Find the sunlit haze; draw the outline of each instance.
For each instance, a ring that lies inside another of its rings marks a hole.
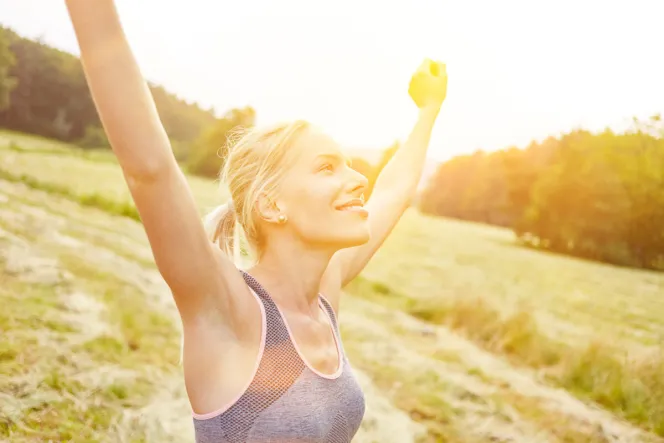
[[[611,125],[619,129],[634,116],[645,117],[664,110],[664,64],[662,60],[664,1],[514,1],[376,1],[247,0],[230,2],[208,1],[118,0],[118,4],[125,29],[146,77],[180,96],[222,113],[231,107],[254,106],[260,124],[294,118],[306,118],[325,129],[345,146],[357,148],[385,148],[396,139],[405,139],[417,113],[407,94],[409,76],[425,56],[446,61],[449,75],[449,92],[431,142],[431,157],[441,159],[478,149],[492,150],[514,145],[524,147],[531,139],[539,139],[581,126],[595,131]],[[63,1],[43,0],[0,0],[0,22],[29,38],[41,37],[46,43],[77,54],[77,44]]]

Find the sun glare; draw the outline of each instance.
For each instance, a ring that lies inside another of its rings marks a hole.
[[[432,138],[430,156],[441,159],[478,149],[493,150],[513,145],[524,146],[531,141],[582,126],[594,130],[623,124],[635,116],[643,117],[660,111],[664,100],[664,65],[657,61],[660,24],[657,19],[664,14],[664,4],[658,1],[634,0],[626,8],[620,3],[593,1],[528,2],[524,0],[452,2],[421,0],[411,2],[341,1],[328,4],[301,0],[278,2],[259,0],[221,4],[195,0],[186,3],[118,0],[118,5],[128,36],[146,76],[182,97],[221,112],[249,105],[256,109],[258,124],[301,118],[317,123],[348,149],[384,149],[398,139],[405,140],[417,113],[407,94],[409,77],[426,56],[446,63],[450,79],[448,96]],[[26,0],[4,3],[1,21],[29,36],[42,36],[45,41],[76,54],[77,46],[62,3]]]

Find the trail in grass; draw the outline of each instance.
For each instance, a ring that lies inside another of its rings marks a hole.
[[[660,442],[664,440],[642,430],[598,407],[585,404],[564,390],[552,387],[538,380],[536,372],[513,367],[503,359],[481,349],[471,342],[442,327],[434,327],[401,312],[389,309],[372,302],[349,296],[344,302],[343,323],[348,340],[346,346],[351,349],[353,358],[362,369],[383,378],[387,389],[391,389],[397,402],[411,406],[414,414],[421,413],[422,403],[413,403],[411,399],[400,398],[399,389],[410,390],[424,387],[429,396],[428,402],[448,409],[447,420],[451,423],[447,432],[459,441],[636,442]]]

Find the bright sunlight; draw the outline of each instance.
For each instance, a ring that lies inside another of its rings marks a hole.
[[[444,1],[422,0],[386,2],[377,0],[321,2],[252,0],[239,2],[121,0],[117,2],[129,38],[146,77],[182,97],[223,112],[230,108],[250,105],[258,109],[259,124],[302,116],[322,126],[347,147],[380,149],[406,136],[415,115],[405,88],[412,70],[425,56],[447,62],[451,86],[445,109],[434,131],[430,155],[438,160],[478,149],[493,150],[515,145],[522,147],[534,140],[582,126],[596,131],[608,126],[621,128],[635,116],[645,118],[661,110],[664,99],[664,66],[657,56],[661,39],[659,16],[664,16],[664,4],[656,0],[605,2],[600,0],[531,2],[526,0],[486,1]],[[78,51],[63,3],[40,0],[0,1],[0,23],[73,53]]]
[[[112,0],[0,0],[0,442],[192,443],[198,441],[386,443],[664,443],[664,125],[663,0],[527,0],[282,0],[211,1],[116,0],[120,28]],[[261,259],[241,277],[237,246],[254,247]],[[262,133],[257,128],[294,119],[309,120],[325,135],[299,122]],[[239,126],[257,130],[235,146],[228,140]],[[93,61],[110,46],[119,48],[110,64]],[[122,29],[143,74],[139,75],[123,42]],[[220,184],[219,171],[226,165],[231,176]],[[426,57],[436,62],[416,71]],[[343,163],[339,143],[352,162]]]

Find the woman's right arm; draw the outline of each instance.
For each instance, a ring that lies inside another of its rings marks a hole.
[[[208,240],[193,197],[186,180],[173,155],[169,140],[160,120],[150,91],[125,37],[113,0],[65,0],[81,52],[81,59],[88,84],[99,115],[113,150],[118,160],[147,234],[157,267],[172,291],[178,308],[184,320],[197,318],[200,314],[218,310],[234,318],[240,308],[230,295],[242,287],[242,278],[230,259]]]

